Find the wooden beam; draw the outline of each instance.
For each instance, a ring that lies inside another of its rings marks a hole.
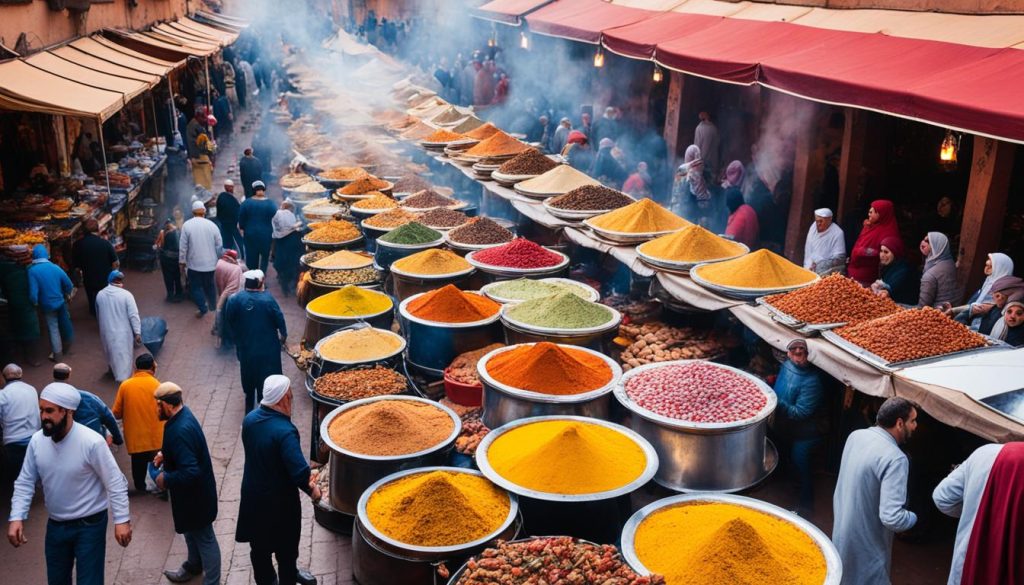
[[[816,192],[820,187],[824,178],[825,162],[824,142],[822,129],[826,108],[812,102],[800,101],[799,107],[814,108],[814,112],[806,118],[810,122],[796,133],[792,197],[790,203],[784,249],[784,255],[796,263],[802,263],[806,231],[812,221]]]
[[[852,210],[863,193],[864,187],[864,159],[867,139],[867,120],[868,112],[856,108],[846,107],[844,111],[844,132],[842,142],[839,172],[839,195],[836,213],[836,222],[842,223],[846,214]]]
[[[988,254],[998,250],[1005,218],[1010,181],[1013,167],[1016,144],[975,135],[971,165],[971,174],[966,196],[960,240],[958,280],[964,291],[973,291],[982,281],[984,265]]]
[[[676,71],[668,71],[669,79],[669,86],[666,104],[666,115],[663,133],[663,137],[666,143],[667,159],[668,168],[674,169],[678,151],[681,115],[681,105],[684,82],[684,75]]]

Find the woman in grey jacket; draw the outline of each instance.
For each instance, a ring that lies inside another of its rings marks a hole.
[[[920,307],[928,306],[937,307],[945,303],[956,304],[959,298],[955,261],[950,251],[948,238],[940,232],[928,232],[927,236],[920,242],[920,250],[926,259],[921,282],[918,305]]]

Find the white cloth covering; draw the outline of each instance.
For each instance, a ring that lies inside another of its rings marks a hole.
[[[940,482],[933,492],[933,500],[937,508],[948,516],[959,518],[948,585],[961,585],[961,578],[966,554],[978,509],[993,465],[1003,446],[999,444],[988,444],[978,448],[967,459]]]
[[[891,550],[894,533],[906,531],[916,524],[917,516],[906,509],[909,460],[886,430],[876,427],[854,431],[848,438],[843,452],[839,475],[833,499],[834,519],[832,538],[841,558],[843,569],[842,585],[882,585],[890,583]]]
[[[301,227],[301,223],[297,219],[295,215],[291,210],[285,209],[278,209],[272,219],[272,226],[273,230],[272,239],[280,239],[285,237],[296,231]]]
[[[40,395],[41,399],[52,403],[62,408],[70,410],[78,410],[82,398],[81,393],[72,385],[62,382],[53,382],[44,387]]]
[[[0,392],[0,428],[2,428],[4,445],[25,442],[40,428],[39,396],[35,388],[20,380],[14,380],[6,384]]]
[[[61,442],[55,442],[40,431],[36,432],[30,440],[22,469],[15,483],[9,521],[27,519],[37,482],[42,482],[45,504],[51,519],[64,521],[80,519],[106,510],[109,505],[112,509],[115,524],[128,522],[130,518],[127,490],[128,485],[103,437],[82,424],[74,423]]]
[[[286,394],[290,386],[290,380],[287,376],[281,375],[271,375],[265,379],[263,387],[263,397],[260,404],[270,406],[277,404]]]
[[[133,294],[121,287],[109,285],[97,293],[96,308],[102,346],[115,380],[119,383],[131,377],[133,372],[134,336],[141,334],[141,322],[138,309]]]
[[[807,269],[816,264],[828,264],[838,258],[847,256],[843,230],[833,222],[824,232],[818,232],[816,224],[811,224],[805,243],[804,261],[803,266]]]
[[[199,272],[213,272],[220,257],[223,253],[223,242],[219,227],[211,221],[202,217],[193,217],[184,223],[181,230],[179,242],[179,262],[185,264],[188,269]]]

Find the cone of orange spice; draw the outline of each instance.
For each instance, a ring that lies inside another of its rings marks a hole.
[[[531,148],[530,146],[514,138],[503,132],[499,131],[463,153],[467,156],[489,157],[511,155],[520,153]]]
[[[613,370],[605,360],[593,354],[574,347],[559,345],[549,342],[540,342],[535,344],[526,344],[496,354],[486,362],[486,372],[496,381],[514,388],[552,395],[567,395],[580,394],[601,388],[611,382],[614,376]]]
[[[406,306],[408,313],[415,317],[428,321],[444,323],[470,323],[484,320],[496,315],[500,309],[501,305],[479,294],[464,292],[450,284],[440,288],[423,294],[410,300]]]

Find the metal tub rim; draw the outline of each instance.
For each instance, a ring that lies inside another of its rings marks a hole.
[[[400,250],[424,250],[436,247],[441,245],[445,242],[443,236],[429,242],[414,244],[402,244],[389,242],[378,237],[377,240],[378,245],[389,248]]]
[[[777,397],[774,391],[767,383],[750,373],[734,367],[705,360],[686,359],[647,364],[631,369],[622,375],[613,393],[617,400],[632,413],[650,422],[673,430],[698,434],[722,434],[732,432],[738,432],[762,423],[774,412],[777,405]],[[631,378],[641,373],[667,366],[688,364],[695,362],[702,362],[731,371],[740,375],[754,383],[766,396],[766,405],[753,417],[739,421],[720,423],[704,423],[680,420],[658,414],[639,405],[626,393],[626,385]]]
[[[384,485],[410,475],[441,471],[478,476],[490,480],[480,471],[464,468],[444,466],[429,466],[400,471],[388,475],[371,484],[360,497],[357,506],[357,516],[363,527],[377,540],[402,551],[433,555],[448,555],[479,547],[487,544],[514,524],[519,514],[519,507],[517,495],[497,485],[509,499],[509,513],[498,529],[479,539],[465,543],[440,547],[430,547],[410,544],[395,540],[381,533],[368,519],[367,506],[370,496]]]
[[[357,323],[350,326],[336,331],[320,339],[314,346],[314,356],[322,362],[326,363],[337,364],[343,366],[349,366],[382,361],[390,359],[399,355],[406,350],[407,342],[405,338],[391,331],[373,327],[365,323]],[[330,338],[352,331],[365,329],[367,328],[374,329],[397,338],[401,341],[400,347],[389,354],[367,359],[349,361],[327,358],[323,356],[320,350],[322,344]]]
[[[475,272],[476,268],[472,267],[455,272],[442,274],[415,274],[403,271],[397,268],[392,264],[390,271],[393,275],[409,280],[436,281],[467,276]]]
[[[351,401],[332,410],[320,424],[320,430],[321,440],[335,453],[359,460],[377,462],[394,461],[424,456],[448,448],[460,434],[462,429],[461,419],[452,409],[435,401],[416,396],[402,395],[387,395],[366,398]],[[446,439],[433,446],[419,451],[398,455],[383,456],[367,455],[345,449],[337,445],[330,436],[329,431],[330,423],[344,412],[375,402],[385,400],[392,400],[416,402],[430,405],[446,413],[453,422],[453,430]]]
[[[508,316],[507,312],[520,303],[503,303],[499,313],[503,323],[510,328],[523,333],[537,335],[551,335],[569,337],[573,337],[604,333],[619,326],[622,319],[621,313],[613,307],[601,305],[611,313],[611,318],[606,322],[598,326],[574,329],[562,328],[555,328],[536,326],[522,322]]]
[[[825,560],[826,566],[826,573],[823,585],[838,585],[841,581],[843,570],[841,558],[834,544],[822,531],[809,521],[782,508],[761,500],[738,495],[702,493],[671,496],[651,503],[634,513],[627,521],[622,532],[620,549],[624,560],[633,570],[642,575],[653,574],[638,558],[634,545],[636,531],[642,522],[656,512],[684,503],[703,501],[730,504],[758,511],[788,522],[798,528],[814,541]]]
[[[339,321],[362,321],[372,319],[383,315],[388,312],[393,311],[394,307],[394,302],[383,293],[379,293],[390,301],[388,308],[376,313],[350,316],[329,315],[315,311],[309,308],[308,303],[305,310],[308,317],[312,317],[316,319]],[[335,285],[319,285],[331,287]],[[342,288],[349,285],[343,285],[339,288]],[[351,286],[360,286],[354,284]]]
[[[659,458],[652,444],[640,434],[627,427],[606,421],[582,416],[556,415],[524,418],[508,423],[491,431],[482,441],[476,451],[477,466],[485,476],[497,485],[520,496],[551,502],[585,502],[607,500],[630,494],[644,485],[654,477],[659,466]],[[581,494],[559,494],[539,491],[524,487],[504,478],[491,466],[487,454],[489,448],[497,438],[516,428],[529,424],[556,420],[561,421],[576,421],[601,426],[618,432],[632,439],[644,453],[646,460],[646,466],[639,476],[629,483],[611,490]]]
[[[542,275],[557,273],[565,269],[569,264],[570,260],[568,256],[562,252],[545,247],[545,250],[561,256],[561,261],[557,264],[543,267],[533,268],[518,268],[497,266],[489,264],[476,260],[475,255],[479,250],[474,250],[466,254],[466,260],[484,272],[490,274],[502,276],[520,277]]]
[[[597,351],[581,346],[569,346],[570,349],[580,350],[602,359],[610,368],[612,372],[612,379],[603,386],[583,393],[563,395],[546,394],[534,391],[526,390],[507,385],[496,380],[490,375],[486,368],[487,363],[499,354],[529,345],[537,345],[533,343],[521,343],[497,348],[486,354],[478,361],[477,368],[478,374],[485,386],[491,386],[500,392],[519,399],[535,402],[566,405],[587,402],[608,394],[617,386],[622,375],[621,367],[609,357]]]

